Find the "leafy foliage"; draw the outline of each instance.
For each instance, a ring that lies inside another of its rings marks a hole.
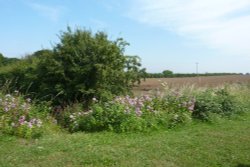
[[[195,108],[194,107],[193,117],[202,120],[206,120],[206,121],[210,120],[210,116],[214,113],[223,116],[229,116],[233,114],[235,112],[240,109],[236,102],[236,101],[235,97],[230,94],[226,88],[222,88],[224,89],[212,90],[213,89],[206,90],[206,91],[199,94],[198,95],[196,99]]]
[[[18,89],[22,92],[32,94],[37,98],[45,100],[53,100],[54,104],[58,104],[63,105],[79,101],[83,101],[88,105],[91,99],[95,96],[102,100],[106,100],[115,95],[129,94],[131,89],[134,84],[139,83],[141,78],[145,72],[145,69],[141,69],[140,59],[136,56],[128,56],[124,55],[125,47],[129,44],[121,38],[119,38],[113,41],[108,39],[108,35],[103,32],[98,32],[94,34],[91,31],[78,29],[72,31],[69,27],[68,30],[60,34],[60,42],[54,47],[53,51],[47,50],[38,51],[16,64],[5,69],[0,69],[0,77],[4,82],[0,84],[4,85],[7,81],[12,80],[11,87]]]

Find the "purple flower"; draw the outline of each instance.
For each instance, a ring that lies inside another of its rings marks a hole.
[[[142,114],[142,112],[138,106],[135,110],[137,116],[141,116]]]
[[[21,116],[19,119],[19,124],[23,125],[25,122],[25,116]]]
[[[151,101],[153,99],[148,95],[144,95],[143,97],[145,101]]]
[[[9,108],[8,107],[4,107],[4,111],[7,112],[9,111]]]
[[[33,126],[32,122],[28,122],[28,127],[30,128],[34,127]]]
[[[16,104],[14,103],[12,103],[11,106],[12,108],[16,108]]]

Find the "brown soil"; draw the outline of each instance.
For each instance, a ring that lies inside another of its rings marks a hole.
[[[241,83],[250,83],[250,76],[248,75],[234,75],[230,76],[215,76],[199,77],[195,77],[175,78],[149,78],[144,81],[141,82],[140,86],[135,87],[134,90],[135,93],[145,93],[151,90],[160,89],[162,88],[162,83],[166,84],[170,87],[178,88],[184,86],[192,86],[190,85],[197,87],[215,87],[226,84]]]

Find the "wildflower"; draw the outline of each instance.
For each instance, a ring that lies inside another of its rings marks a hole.
[[[4,107],[4,111],[7,112],[9,111],[9,108],[8,107]]]
[[[30,108],[28,104],[26,103],[22,104],[21,107],[25,110],[29,110]]]
[[[22,125],[25,123],[25,116],[21,116],[19,119],[19,124]]]
[[[191,104],[188,108],[189,111],[192,112],[193,112],[195,106],[194,102],[193,104]]]
[[[144,106],[143,102],[139,101],[138,100],[137,104],[139,107],[143,107]]]
[[[152,112],[156,114],[156,113],[160,112],[156,110],[152,110]]]
[[[5,97],[8,98],[12,96],[10,94],[6,94]]]
[[[150,96],[148,95],[144,95],[143,97],[145,101],[151,101],[152,100]]]
[[[142,112],[138,106],[135,111],[137,116],[141,116],[142,114]]]
[[[28,127],[30,128],[34,127],[33,126],[32,122],[28,122]]]
[[[196,103],[195,98],[194,98],[192,99],[188,102],[188,110],[191,112],[193,112],[195,105],[195,101]]]
[[[51,121],[55,124],[57,124],[58,123],[56,119],[54,119]]]
[[[29,103],[32,101],[30,100],[32,99],[28,98],[25,100]]]
[[[14,103],[12,103],[11,106],[12,108],[16,108],[16,104]]]
[[[36,124],[39,128],[40,127],[42,126],[42,121],[39,119],[37,119]]]
[[[68,116],[72,119],[74,119],[76,117],[73,115]]]
[[[15,98],[13,96],[11,99],[12,102],[15,102]]]
[[[94,102],[98,102],[97,98],[93,97],[92,100]]]
[[[178,114],[175,114],[173,119],[176,120],[180,117],[179,116]]]
[[[31,119],[30,122],[31,124],[35,124],[37,120],[34,118],[35,119]]]
[[[127,105],[124,111],[127,115],[128,114],[130,113],[130,109]]]

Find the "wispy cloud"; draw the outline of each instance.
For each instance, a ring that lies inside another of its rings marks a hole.
[[[250,49],[249,45],[250,41],[250,1],[248,0],[187,0],[136,0],[132,2],[133,6],[130,12],[130,17],[146,24],[157,26],[187,37],[196,39],[199,42],[208,46],[219,50],[228,54],[241,55],[250,55]]]
[[[51,6],[35,3],[29,3],[28,5],[40,15],[45,17],[54,22],[58,21],[63,12],[64,8],[60,6]]]

